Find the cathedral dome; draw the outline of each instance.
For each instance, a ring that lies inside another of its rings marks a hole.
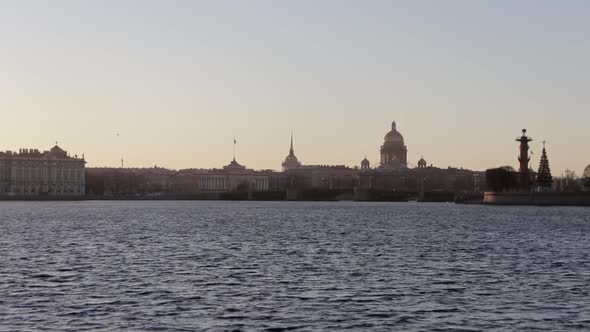
[[[386,134],[384,138],[384,143],[381,147],[381,167],[396,169],[403,169],[407,168],[407,148],[405,145],[403,136],[397,130],[395,120],[392,124],[392,130]]]
[[[384,139],[386,143],[388,142],[399,143],[404,144],[404,139],[402,135],[397,131],[395,122],[393,122],[392,125],[392,130],[385,135]]]
[[[298,158],[293,154],[289,154],[285,159],[285,162],[298,162]]]

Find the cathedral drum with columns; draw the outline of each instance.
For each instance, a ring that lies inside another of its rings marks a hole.
[[[381,167],[385,168],[394,169],[407,169],[407,148],[404,143],[404,139],[402,135],[397,130],[395,120],[392,124],[392,130],[386,134],[384,138],[384,143],[381,148]]]

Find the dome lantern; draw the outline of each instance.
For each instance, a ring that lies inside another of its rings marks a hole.
[[[365,157],[361,162],[361,168],[362,170],[366,170],[370,169],[370,164],[369,160]]]
[[[418,168],[425,168],[427,167],[427,163],[425,159],[424,160],[423,155],[420,160],[419,160],[417,164],[418,166]]]

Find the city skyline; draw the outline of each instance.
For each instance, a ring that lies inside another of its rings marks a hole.
[[[256,168],[245,165],[241,165],[238,161],[236,148],[237,142],[236,138],[233,139],[233,151],[230,164],[235,163],[241,167],[256,170],[284,171],[289,168],[305,166],[345,166],[352,169],[354,168],[363,169],[363,163],[368,162],[370,166],[378,168],[390,163],[383,155],[383,145],[381,148],[381,155],[380,160],[372,161],[368,160],[366,156],[357,164],[317,163],[311,162],[304,164],[300,162],[296,156],[294,145],[294,137],[293,132],[290,133],[289,152],[285,160],[281,161],[281,168]],[[201,167],[197,165],[183,168],[176,168],[159,165],[126,165],[124,162],[124,155],[122,155],[118,165],[101,165],[103,166],[90,165],[89,168],[146,168],[157,167],[167,169],[179,170],[186,169],[208,169],[212,170],[225,168],[226,166],[221,165],[210,167]],[[446,168],[425,160],[422,154],[420,158],[416,163],[410,160],[406,162],[403,156],[395,156],[394,159],[401,158],[403,168],[420,168],[420,164],[424,167]],[[57,140],[51,149],[41,150],[34,148],[22,148],[10,150],[0,150],[0,153],[24,154],[47,153],[51,150],[61,149]],[[529,159],[528,168],[535,171],[535,154],[531,148],[528,153]],[[401,143],[400,147],[407,148],[404,143],[403,135],[396,130],[396,122],[392,122],[392,131],[400,135]],[[88,163],[84,154],[68,153],[68,157],[76,158],[80,160],[84,160],[86,165]],[[482,171],[484,170],[466,168],[460,165],[449,165],[448,168],[457,168],[476,171]],[[587,165],[583,171],[579,174],[574,170],[567,168],[565,172],[574,171],[576,175],[582,175],[589,166]],[[385,134],[385,145],[390,139],[391,131]],[[542,149],[544,155],[547,142],[543,140]],[[398,161],[393,161],[395,168],[399,168]],[[522,170],[521,156],[517,158]],[[507,166],[515,168],[510,164],[498,166]],[[522,129],[524,134],[527,129]],[[115,135],[120,137],[120,132]],[[293,159],[290,164],[287,161]],[[530,141],[534,140],[529,137]],[[555,176],[559,177],[559,173]]]
[[[494,2],[451,1],[446,3],[373,1],[358,7],[352,1],[282,2],[255,1],[243,4],[220,1],[198,3],[179,1],[173,7],[157,1],[117,1],[108,6],[96,3],[17,1],[3,4],[0,17],[4,53],[0,65],[0,115],[11,124],[0,133],[0,151],[27,148],[49,149],[56,140],[67,150],[86,157],[89,167],[119,166],[122,155],[128,167],[217,168],[231,161],[234,137],[238,140],[237,158],[240,163],[254,169],[279,169],[289,149],[289,135],[293,129],[297,156],[303,164],[342,164],[357,167],[365,156],[375,165],[379,162],[379,144],[394,119],[408,146],[408,161],[415,165],[420,157],[441,168],[452,166],[479,170],[506,165],[517,166],[517,146],[512,139],[525,127],[533,138],[531,165],[536,170],[545,140],[555,177],[568,168],[580,175],[590,160],[584,145],[590,138],[588,105],[590,101],[585,89],[590,83],[589,4],[578,0],[558,4],[550,1]]]

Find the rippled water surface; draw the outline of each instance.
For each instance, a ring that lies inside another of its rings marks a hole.
[[[373,331],[590,330],[590,208],[489,207],[442,204],[199,202],[134,202],[10,203],[0,203],[0,331],[68,330],[133,331],[255,330],[284,331],[352,330]]]

